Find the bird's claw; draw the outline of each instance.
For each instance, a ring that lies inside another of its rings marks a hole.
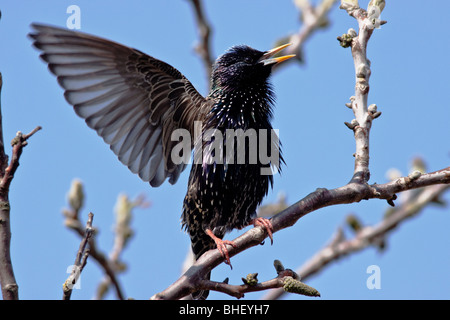
[[[206,230],[206,232],[214,241],[217,247],[217,248],[221,254],[225,259],[225,263],[229,265],[232,269],[232,266],[230,260],[228,249],[227,250],[226,245],[230,245],[234,248],[238,247],[237,246],[233,241],[227,240],[223,240],[214,235],[212,231],[210,230]]]
[[[250,222],[256,227],[259,226],[266,230],[271,241],[271,244],[273,244],[273,226],[270,220],[262,217],[259,217],[254,219]]]
[[[227,244],[233,246],[231,247],[235,248],[237,247],[235,243],[232,241],[226,240],[222,240],[218,239],[220,240],[215,242],[219,251],[225,259],[225,263],[229,265],[232,269],[232,266],[230,260],[228,249],[226,247]]]

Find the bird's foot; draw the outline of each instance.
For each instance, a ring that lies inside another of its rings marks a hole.
[[[211,230],[207,229],[206,234],[212,238],[216,244],[217,248],[222,255],[225,259],[225,263],[229,265],[232,269],[232,266],[230,260],[228,249],[226,247],[227,244],[232,246],[232,247],[236,248],[236,244],[232,241],[227,240],[223,240],[214,235],[214,234]]]
[[[273,244],[273,226],[270,220],[262,217],[257,217],[259,218],[252,219],[250,222],[251,225],[252,223],[255,227],[259,226],[266,230],[271,241],[271,244]]]

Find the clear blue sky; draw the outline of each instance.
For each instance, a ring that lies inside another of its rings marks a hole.
[[[153,203],[150,209],[136,210],[132,225],[136,233],[123,257],[129,270],[119,277],[127,297],[146,299],[165,288],[178,278],[190,239],[180,228],[180,215],[188,177],[187,169],[175,186],[166,183],[156,190],[143,182],[118,161],[107,145],[73,111],[63,98],[63,92],[26,37],[32,21],[65,26],[68,6],[76,3],[81,9],[81,30],[131,46],[169,63],[185,74],[202,94],[208,93],[202,64],[193,49],[198,37],[189,1],[174,0],[158,1],[1,1],[2,18],[0,22],[0,70],[3,75],[2,107],[4,135],[7,145],[18,130],[28,132],[40,124],[44,129],[30,139],[11,187],[12,229],[12,260],[22,299],[60,299],[67,267],[73,263],[80,239],[63,225],[62,208],[66,206],[66,194],[73,179],[79,177],[84,183],[87,196],[83,218],[91,211],[95,214],[94,225],[101,230],[97,237],[100,249],[108,253],[112,246],[113,208],[119,193],[124,192],[133,197],[142,193]],[[383,114],[373,124],[371,135],[371,182],[385,183],[387,170],[396,168],[406,175],[414,156],[423,156],[430,172],[448,166],[450,154],[450,81],[448,14],[450,3],[446,1],[388,1],[382,17],[389,22],[374,33],[368,48],[368,57],[373,62],[369,103],[376,103]],[[354,92],[354,71],[350,51],[340,47],[336,38],[351,27],[356,28],[356,22],[336,6],[330,14],[331,27],[318,33],[305,44],[305,65],[291,65],[278,71],[272,79],[277,94],[274,127],[279,129],[287,165],[280,176],[276,176],[274,189],[267,198],[267,202],[276,200],[278,193],[285,192],[291,204],[319,187],[333,188],[343,185],[351,178],[353,167],[354,137],[343,123],[353,119],[353,113],[343,105]],[[372,248],[338,261],[307,282],[318,289],[324,299],[449,299],[450,238],[448,232],[450,221],[449,209],[430,207],[420,215],[406,222],[389,236],[387,251],[381,254]],[[324,245],[349,212],[357,214],[365,224],[378,223],[388,205],[385,201],[371,200],[352,205],[330,207],[307,215],[293,227],[275,234],[273,247],[267,243],[232,258],[233,270],[224,264],[214,270],[212,278],[220,281],[229,276],[231,283],[238,284],[247,273],[258,272],[260,281],[274,277],[273,260],[280,259],[286,267],[295,269]],[[261,50],[270,49],[276,40],[299,29],[298,14],[291,0],[281,1],[258,1],[219,0],[207,2],[206,13],[214,28],[212,43],[214,54],[218,55],[234,44],[247,44]],[[73,292],[72,299],[90,299],[103,275],[91,259],[82,274],[82,288]],[[381,271],[381,290],[368,290],[366,268],[377,264]],[[229,299],[227,295],[212,293],[210,298]],[[263,293],[253,293],[245,296],[257,300]],[[243,231],[225,236],[231,240]],[[290,299],[305,299],[291,294]]]

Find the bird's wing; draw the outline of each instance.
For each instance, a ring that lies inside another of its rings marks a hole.
[[[95,36],[60,28],[36,24],[32,24],[34,32],[29,35],[33,40],[33,45],[42,52],[41,57],[48,65],[50,71],[57,76],[58,81],[65,91],[64,97],[73,106],[76,113],[85,120],[89,127],[95,129],[118,157],[133,173],[137,173],[143,181],[149,181],[152,186],[159,186],[168,177],[171,184],[175,183],[187,164],[175,164],[171,158],[171,150],[179,141],[170,141],[173,130],[181,128],[189,130],[191,137],[195,120],[200,120],[202,115],[202,105],[207,101],[180,72],[171,66],[139,51]]]

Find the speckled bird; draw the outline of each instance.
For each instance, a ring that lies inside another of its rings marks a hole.
[[[187,130],[191,137],[195,136],[195,121],[200,121],[202,134],[212,130],[220,131],[224,140],[222,145],[226,145],[226,129],[255,130],[259,137],[260,128],[267,130],[267,148],[279,154],[279,163],[264,163],[258,158],[256,162],[249,162],[249,145],[245,146],[246,156],[244,162],[209,161],[222,151],[226,159],[225,148],[213,148],[213,139],[199,138],[189,144],[201,161],[193,163],[183,206],[182,225],[190,235],[193,253],[196,259],[209,250],[217,247],[224,257],[226,263],[231,265],[227,245],[236,246],[232,241],[222,240],[226,232],[249,225],[262,226],[272,240],[272,226],[269,220],[256,217],[256,210],[272,185],[273,175],[261,175],[261,168],[275,167],[278,171],[283,160],[281,153],[281,144],[270,135],[274,93],[268,80],[274,65],[288,59],[294,55],[274,57],[287,44],[268,51],[260,51],[245,45],[234,46],[217,59],[213,66],[210,93],[205,98],[196,90],[189,80],[173,67],[138,50],[101,38],[83,33],[45,25],[33,24],[34,32],[30,33],[34,46],[42,52],[41,56],[64,90],[65,98],[79,116],[102,137],[123,164],[153,187],[160,186],[167,178],[174,185],[188,163],[172,160],[172,152],[179,141],[171,138],[175,129]],[[205,299],[208,294],[207,290],[194,293],[194,298]],[[238,151],[235,147],[232,156],[236,160]]]

